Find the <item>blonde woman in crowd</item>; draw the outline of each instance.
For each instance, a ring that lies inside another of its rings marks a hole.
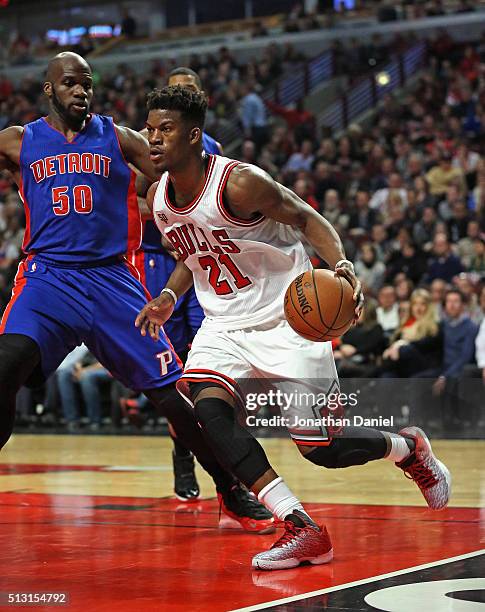
[[[400,377],[414,376],[421,371],[440,364],[442,352],[442,340],[440,327],[437,321],[435,307],[432,301],[430,293],[424,289],[417,289],[412,292],[410,303],[410,315],[407,321],[403,322],[391,340],[391,345],[384,351],[383,356],[382,376],[389,377],[395,376]]]

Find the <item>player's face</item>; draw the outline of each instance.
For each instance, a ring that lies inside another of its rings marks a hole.
[[[168,86],[181,86],[196,92],[201,91],[196,82],[196,79],[192,75],[178,74],[170,77],[168,81]]]
[[[74,66],[64,66],[59,72],[54,81],[50,83],[46,83],[45,90],[55,110],[66,123],[70,125],[82,125],[88,115],[93,95],[93,85],[91,72],[88,67]]]
[[[148,115],[146,126],[148,134],[148,139],[150,147],[150,158],[157,171],[161,173],[174,170],[183,165],[190,152],[193,136],[192,131],[183,120],[179,111],[167,110],[151,110]]]

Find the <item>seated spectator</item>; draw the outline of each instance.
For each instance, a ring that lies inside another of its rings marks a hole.
[[[474,253],[470,260],[468,268],[471,272],[479,273],[483,277],[485,277],[485,238],[477,237],[473,242],[473,247]]]
[[[314,172],[315,188],[315,196],[318,201],[323,201],[326,193],[329,190],[334,190],[338,192],[340,189],[339,183],[336,179],[334,174],[331,170],[330,165],[325,161],[321,160],[316,163]]]
[[[407,299],[398,301],[398,306],[399,326],[403,325],[408,321],[410,317],[410,301]]]
[[[363,284],[365,293],[369,292],[373,295],[377,295],[377,293],[383,284],[386,268],[383,262],[378,260],[376,248],[369,241],[362,244],[355,266],[355,271],[357,276]]]
[[[404,207],[407,206],[407,192],[403,185],[401,176],[397,173],[392,173],[389,178],[389,186],[377,190],[372,197],[369,204],[370,208],[379,210],[382,214],[386,214],[389,196],[393,194],[398,194]]]
[[[471,261],[475,254],[475,240],[480,238],[480,228],[477,220],[472,219],[468,221],[466,232],[466,235],[459,240],[457,246],[457,253],[466,268],[470,269]]]
[[[423,210],[421,220],[414,224],[413,229],[413,238],[418,247],[422,248],[425,252],[431,249],[436,227],[437,217],[435,209],[430,206],[426,206]]]
[[[455,155],[453,158],[453,166],[461,168],[465,176],[468,188],[474,183],[474,179],[480,160],[480,155],[475,151],[470,150],[466,142],[463,142],[457,147]]]
[[[463,266],[461,261],[457,256],[452,253],[450,244],[446,234],[440,233],[435,235],[433,242],[433,247],[430,258],[428,262],[428,267],[426,277],[427,282],[431,282],[437,278],[439,278],[449,283],[452,281],[453,277],[459,274],[463,271]]]
[[[466,273],[462,273],[454,278],[453,286],[459,290],[463,295],[465,304],[464,313],[468,316],[475,322],[479,324],[481,321],[482,314],[476,289],[476,286],[470,275]]]
[[[385,341],[383,330],[377,321],[376,304],[375,300],[369,299],[365,302],[362,314],[357,324],[349,329],[341,338],[341,343],[334,352],[338,372],[341,377],[371,377],[375,370],[375,358],[382,351]]]
[[[471,201],[476,213],[478,218],[481,218],[483,210],[485,209],[485,169],[481,169],[478,173],[477,179],[477,183],[472,192]]]
[[[322,215],[333,225],[338,224],[346,229],[348,220],[348,215],[343,213],[340,204],[340,200],[337,190],[330,189],[326,191],[323,204]]]
[[[311,206],[316,210],[320,209],[319,208],[319,204],[311,192],[309,181],[305,179],[299,179],[295,181],[293,186],[293,190],[300,198]]]
[[[386,203],[385,210],[381,214],[389,236],[391,239],[397,237],[402,228],[408,227],[405,215],[405,207],[399,193],[395,192],[391,192]]]
[[[252,164],[256,164],[256,147],[254,142],[249,139],[245,139],[242,146],[241,157],[241,161],[245,163]]]
[[[392,243],[389,237],[386,227],[381,223],[376,223],[371,230],[371,238],[372,242],[376,248],[379,259],[383,261],[387,261],[392,251]]]
[[[442,357],[442,339],[439,326],[430,293],[424,289],[417,289],[411,294],[410,306],[411,316],[393,336],[391,345],[383,352],[382,377],[409,377],[431,367],[439,367]]]
[[[426,179],[429,185],[431,195],[438,197],[445,194],[449,186],[453,183],[458,184],[462,190],[465,188],[465,184],[463,172],[460,167],[452,167],[452,155],[447,152],[442,152],[438,165],[437,165],[427,172]]]
[[[422,207],[433,206],[434,204],[434,198],[429,192],[429,186],[426,180],[423,176],[417,176],[414,180],[413,188],[416,193],[416,199],[418,204]]]
[[[463,201],[464,195],[461,189],[457,185],[453,183],[447,189],[443,199],[439,200],[437,209],[440,219],[448,222],[452,217],[454,207],[456,203]]]
[[[438,321],[442,320],[444,313],[443,314],[444,301],[445,297],[448,286],[444,280],[437,278],[431,283],[430,288],[431,298],[434,305]]]
[[[400,251],[389,263],[386,273],[386,280],[391,283],[398,273],[404,273],[414,284],[418,284],[426,270],[427,265],[425,256],[421,250],[417,248],[415,244],[411,241],[405,241]]]
[[[475,340],[475,364],[465,365],[463,372],[463,378],[460,382],[461,389],[459,396],[467,399],[467,403],[471,408],[472,414],[465,415],[465,419],[470,421],[474,425],[481,427],[485,426],[485,412],[483,406],[483,398],[485,382],[485,284],[480,291],[480,303],[482,316],[478,333]],[[481,380],[481,384],[477,381],[469,382],[469,378]]]
[[[427,369],[421,372],[421,376],[433,378],[437,377],[433,385],[434,394],[440,395],[444,392],[448,382],[459,377],[462,373],[465,365],[470,363],[474,357],[475,341],[478,331],[478,327],[465,313],[465,302],[462,293],[456,289],[450,289],[446,294],[444,308],[445,317],[442,323],[443,339],[443,361],[439,367]]]
[[[397,299],[399,303],[408,301],[411,295],[414,288],[413,282],[408,278],[406,277],[404,273],[400,272],[396,276],[394,280],[394,285],[396,293]]]
[[[399,325],[399,316],[398,307],[395,289],[392,285],[385,285],[378,291],[377,320],[384,332],[384,334],[388,339],[395,332]]]
[[[332,166],[336,163],[337,155],[336,146],[334,142],[331,138],[324,138],[321,142],[320,146],[316,153],[316,163],[322,161]]]
[[[291,173],[295,174],[300,171],[310,172],[314,161],[313,148],[312,140],[304,140],[299,151],[292,154],[283,168],[283,173]]]
[[[452,242],[456,243],[460,240],[466,237],[467,233],[468,224],[472,219],[467,207],[466,202],[461,200],[454,204],[451,211],[451,215],[447,222],[448,230],[448,234]]]
[[[369,193],[369,200],[370,198],[370,181],[366,174],[365,167],[360,161],[355,161],[352,163],[350,175],[345,184],[346,190],[345,195],[346,201],[351,201],[355,199],[358,192],[365,192]]]
[[[406,185],[410,188],[415,188],[415,180],[423,175],[423,158],[421,154],[417,153],[412,153],[407,158],[405,167],[400,170],[403,172]]]
[[[80,428],[80,409],[76,387],[79,385],[86,409],[90,429],[97,432],[100,428],[102,419],[101,397],[99,386],[100,382],[113,380],[107,370],[91,356],[87,348],[82,345],[68,355],[56,372],[57,381],[63,414],[67,424],[68,431],[75,434]]]
[[[355,204],[350,214],[349,223],[349,230],[360,230],[364,233],[370,232],[372,228],[378,220],[378,211],[371,209],[369,205],[370,195],[367,191],[362,191],[358,190],[355,195]]]
[[[407,206],[405,210],[405,217],[406,225],[411,228],[421,219],[422,213],[422,207],[420,203],[418,203],[416,191],[413,189],[407,189]]]

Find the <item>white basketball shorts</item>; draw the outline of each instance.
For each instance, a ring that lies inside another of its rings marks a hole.
[[[336,399],[339,393],[338,378],[330,342],[317,343],[305,340],[294,332],[286,320],[279,320],[256,327],[238,330],[216,330],[202,326],[195,336],[183,374],[177,385],[179,391],[192,405],[188,383],[212,383],[223,388],[235,399],[236,403],[246,416],[256,413],[264,405],[279,411],[278,425],[286,425],[295,444],[309,446],[328,445],[331,439],[327,429],[329,412],[337,410]],[[254,393],[256,384],[261,395]]]

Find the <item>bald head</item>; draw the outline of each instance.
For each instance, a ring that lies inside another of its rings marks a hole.
[[[78,54],[71,52],[62,52],[51,59],[48,65],[44,87],[44,92],[48,98],[50,107],[49,116],[61,122],[61,126],[67,126],[75,131],[79,131],[83,126],[88,114],[93,94],[92,85],[92,73],[89,64]]]
[[[67,69],[71,69],[74,70],[79,69],[91,74],[91,68],[84,58],[73,52],[61,52],[49,61],[46,73],[46,81],[53,82]]]

